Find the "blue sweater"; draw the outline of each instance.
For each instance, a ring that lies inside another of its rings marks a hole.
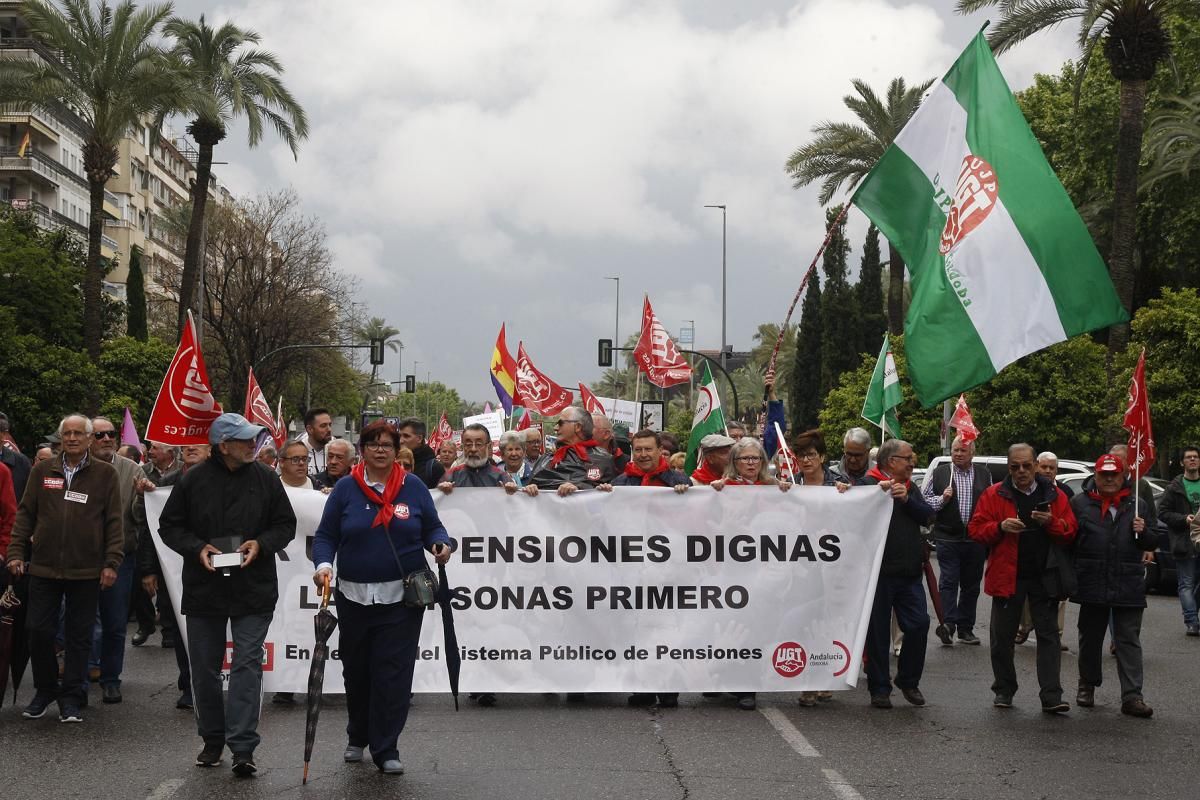
[[[371,527],[380,507],[369,501],[352,477],[337,483],[327,500],[312,546],[313,564],[333,563],[336,555],[339,578],[356,583],[373,583],[400,580],[402,576],[391,547],[383,537],[384,527]],[[439,518],[430,493],[421,480],[409,473],[395,500],[397,512],[386,528],[407,573],[425,566],[422,550],[438,543],[450,545],[450,539]]]

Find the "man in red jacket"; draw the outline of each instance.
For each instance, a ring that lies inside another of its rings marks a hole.
[[[969,537],[989,547],[984,589],[993,598],[990,626],[990,643],[995,708],[1010,708],[1018,686],[1013,658],[1014,639],[1026,599],[1037,634],[1037,670],[1042,711],[1055,714],[1067,712],[1071,706],[1062,700],[1060,639],[1057,624],[1058,597],[1046,586],[1047,564],[1058,548],[1072,543],[1078,526],[1067,499],[1054,482],[1038,474],[1035,450],[1024,442],[1010,446],[1008,453],[1009,476],[1002,482],[991,486],[980,498],[968,526]]]

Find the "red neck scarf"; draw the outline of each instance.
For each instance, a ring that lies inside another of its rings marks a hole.
[[[397,463],[393,465],[388,477],[382,497],[366,480],[365,462],[360,462],[352,467],[350,473],[367,499],[374,504],[381,506],[372,524],[372,528],[379,526],[387,526],[394,515],[395,511],[394,502],[405,480],[407,473],[403,467]]]
[[[1131,490],[1127,487],[1122,487],[1115,496],[1106,496],[1102,495],[1095,489],[1088,491],[1088,496],[1093,499],[1099,501],[1101,505],[1100,514],[1101,520],[1106,520],[1109,509],[1114,505],[1119,506],[1123,499],[1131,495]]]
[[[893,477],[888,475],[881,471],[877,465],[871,468],[867,473],[867,476],[875,478],[880,482],[892,480],[896,480]],[[911,480],[905,482],[907,488],[911,489],[912,485]]]
[[[714,481],[722,478],[724,474],[712,470],[709,462],[705,461],[692,473],[692,478],[702,484],[710,484]]]
[[[669,470],[669,465],[665,457],[660,457],[658,464],[649,472],[645,472],[638,467],[633,461],[629,462],[624,469],[624,474],[628,476],[641,478],[641,486],[648,486],[655,485],[652,479]]]
[[[570,451],[574,451],[582,461],[589,462],[588,449],[594,447],[599,447],[598,443],[593,439],[577,442],[573,444],[563,444],[558,446],[551,460],[551,466],[557,467]]]

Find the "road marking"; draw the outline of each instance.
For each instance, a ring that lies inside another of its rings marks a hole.
[[[819,753],[787,718],[780,709],[770,706],[759,707],[760,712],[790,746],[802,757],[820,757]]]
[[[841,776],[839,772],[833,769],[823,769],[826,780],[830,787],[841,800],[864,800],[861,794]]]
[[[161,783],[152,793],[147,796],[146,800],[167,800],[173,796],[185,783],[185,779],[170,779]]]

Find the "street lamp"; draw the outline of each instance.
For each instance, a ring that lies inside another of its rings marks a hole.
[[[727,340],[726,325],[726,223],[727,216],[726,206],[722,205],[705,205],[704,208],[716,208],[722,210],[722,284],[721,293],[722,297],[721,328],[721,341],[720,362],[723,368],[727,366],[726,357],[726,344]]]

